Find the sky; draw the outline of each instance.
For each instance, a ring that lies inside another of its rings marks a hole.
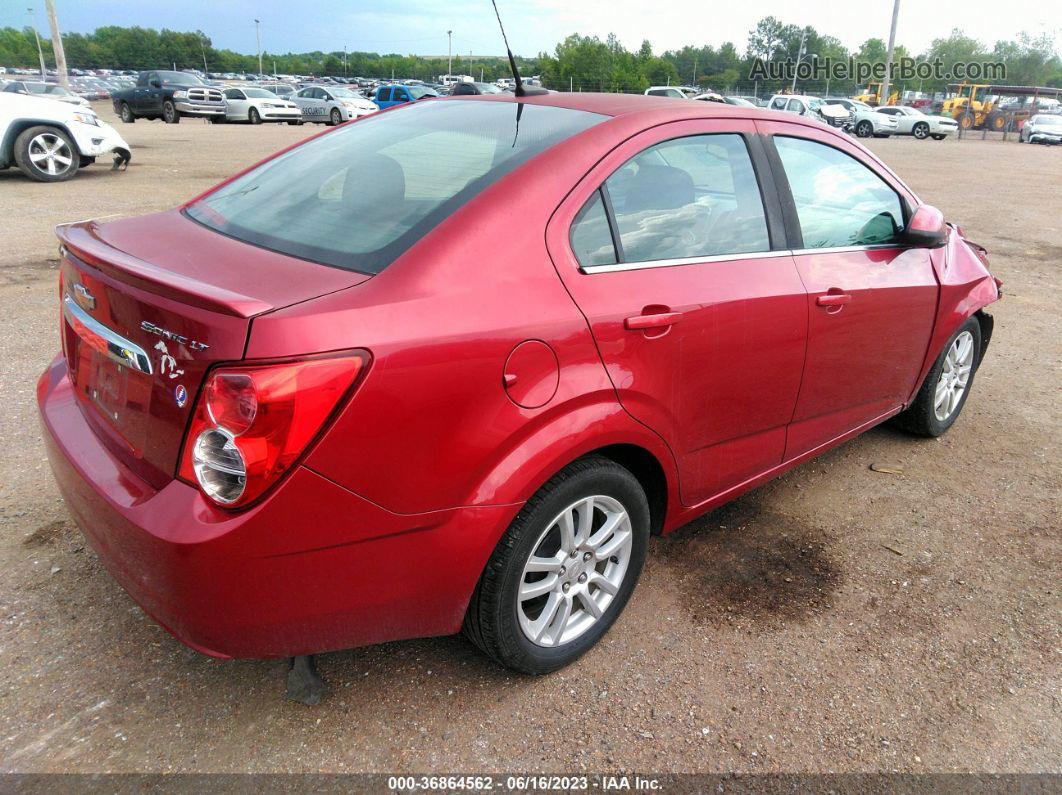
[[[62,32],[88,32],[103,25],[118,25],[205,31],[215,46],[249,54],[256,51],[254,18],[260,19],[263,50],[278,52],[339,51],[343,49],[438,56],[447,53],[447,30],[452,30],[454,54],[492,55],[505,53],[489,0],[222,0],[179,0],[175,2],[145,2],[141,0],[55,0]],[[859,0],[845,3],[828,0],[760,0],[750,3],[711,3],[693,0],[497,0],[514,53],[527,56],[550,50],[570,32],[604,37],[613,31],[628,49],[637,49],[643,39],[649,39],[656,53],[690,44],[717,46],[731,40],[743,53],[749,32],[760,18],[772,14],[787,23],[812,25],[821,34],[835,35],[852,50],[869,37],[888,38],[893,0]],[[991,47],[997,39],[1012,39],[1020,32],[1053,34],[1062,46],[1062,3],[1052,0],[907,0],[901,5],[897,41],[914,54],[925,50],[933,38],[945,36],[956,26]],[[46,30],[43,0],[0,0],[0,27],[28,25],[27,6],[34,6],[42,32]]]

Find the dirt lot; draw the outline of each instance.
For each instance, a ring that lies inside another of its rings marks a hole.
[[[54,223],[94,216],[122,216],[171,207],[262,156],[321,128],[214,126],[186,120],[177,127],[143,121],[119,128],[134,148],[127,174],[96,165],[62,186],[30,183],[15,171],[0,172],[0,327],[3,339],[0,403],[5,450],[0,466],[0,770],[15,771],[653,771],[1061,771],[1062,750],[1060,452],[1062,149],[976,141],[873,140],[870,145],[918,191],[987,248],[1008,295],[995,309],[997,332],[961,421],[940,441],[919,441],[881,427],[652,545],[646,572],[625,614],[599,647],[558,675],[527,679],[496,668],[460,638],[420,640],[323,655],[318,664],[334,690],[316,709],[283,699],[284,662],[213,661],[186,649],[146,618],[111,579],[71,523],[44,461],[34,406],[34,381],[58,348]],[[870,471],[874,463],[903,469],[899,475]]]

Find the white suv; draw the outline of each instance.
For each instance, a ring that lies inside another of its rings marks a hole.
[[[101,120],[92,110],[52,100],[11,93],[0,93],[0,169],[16,166],[29,178],[44,182],[57,182],[72,178],[79,168],[93,163],[98,156],[115,154],[115,167],[129,163],[130,147],[111,126]]]

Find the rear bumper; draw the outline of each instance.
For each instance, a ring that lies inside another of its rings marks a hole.
[[[138,478],[101,444],[83,416],[60,356],[39,378],[37,395],[48,458],[71,514],[112,575],[149,615],[187,645],[211,656],[261,658],[291,656],[413,637],[450,634],[459,630],[469,596],[498,537],[517,510],[516,506],[465,508],[410,515],[393,514],[301,466],[261,503],[236,515],[215,509],[192,487],[176,479],[157,491]]]

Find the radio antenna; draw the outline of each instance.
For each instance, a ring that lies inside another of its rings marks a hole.
[[[522,97],[526,95],[511,49],[508,44],[507,37],[497,7],[495,0],[491,0],[493,6],[497,17],[507,51],[508,59],[515,82],[515,90],[514,92],[517,97]]]

